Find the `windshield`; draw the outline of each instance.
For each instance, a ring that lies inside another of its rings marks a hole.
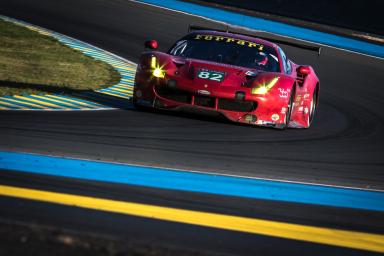
[[[260,69],[265,71],[276,72],[280,71],[278,60],[276,52],[272,47],[263,45],[256,43],[235,38],[213,35],[204,34],[204,35],[195,34],[186,37],[177,42],[169,51],[169,54],[176,56],[210,61],[245,67],[255,69]]]

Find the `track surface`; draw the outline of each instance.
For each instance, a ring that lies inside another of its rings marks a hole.
[[[366,188],[384,189],[384,137],[382,133],[384,120],[382,82],[384,78],[384,61],[329,48],[325,48],[320,58],[309,52],[286,47],[287,54],[296,62],[314,65],[321,81],[320,107],[313,127],[307,130],[289,130],[283,131],[237,125],[218,118],[181,114],[154,113],[126,110],[87,112],[0,112],[0,149],[77,157],[93,159],[225,173],[235,175],[258,177]],[[40,1],[14,0],[2,3],[1,14],[24,20],[88,42],[133,61],[137,61],[145,40],[154,38],[158,39],[161,50],[165,50],[178,38],[183,36],[189,23],[210,26],[221,26],[201,19],[122,0],[94,0]],[[16,199],[0,198],[1,212],[0,219],[11,219],[91,232],[115,235],[122,237],[130,236],[147,242],[176,245],[186,248],[199,248],[203,251],[234,254],[265,255],[278,253],[293,254],[361,255],[360,252],[345,249],[198,227],[143,219]],[[80,181],[34,175],[22,175],[0,170],[0,182],[5,184],[102,197],[225,213],[298,223],[378,233],[382,232],[383,214],[344,209],[213,196]],[[165,236],[164,229],[169,231]]]
[[[381,87],[384,79],[384,61],[377,59],[326,48],[319,60],[313,53],[290,48],[286,52],[298,63],[306,63],[314,66],[319,75],[322,86],[318,114],[312,128],[308,130],[294,130],[280,131],[236,125],[207,118],[184,115],[179,116],[128,111],[115,111],[87,113],[18,113],[6,112],[0,113],[0,148],[13,150],[71,156],[208,171],[223,172],[231,174],[361,187],[384,189],[384,162],[383,107],[384,91]],[[25,0],[6,1],[2,6],[2,13],[75,37],[118,54],[135,62],[143,48],[143,41],[153,37],[159,40],[160,49],[165,50],[178,38],[185,34],[188,23],[215,25],[200,19],[122,0],[106,1],[53,1],[41,0],[32,2]]]
[[[63,230],[74,230],[82,235],[96,234],[103,237],[107,236],[130,244],[143,244],[155,248],[175,248],[184,252],[158,255],[195,255],[204,254],[247,255],[296,255],[300,254],[309,255],[363,255],[378,255],[369,252],[311,243],[216,229],[124,215],[31,201],[27,200],[4,197],[0,197],[0,230],[5,221],[11,220],[39,226],[46,226],[56,229],[53,234],[63,232]],[[383,212],[363,211],[343,208],[319,206],[219,196],[206,194],[154,189],[148,188],[107,183],[76,180],[41,175],[23,174],[2,170],[0,174],[1,183],[17,187],[21,187],[124,201],[199,211],[217,213],[292,223],[380,234],[384,228]],[[41,250],[37,255],[50,255]],[[2,250],[0,245],[0,255],[8,255]]]

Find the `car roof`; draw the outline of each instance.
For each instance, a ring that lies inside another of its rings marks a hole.
[[[224,32],[212,30],[195,30],[188,34],[189,35],[201,34],[206,35],[213,35],[226,37],[230,37],[234,38],[248,41],[253,42],[267,46],[274,47],[272,48],[277,49],[277,44],[271,42],[266,40],[260,39],[256,37],[239,34],[231,32]]]

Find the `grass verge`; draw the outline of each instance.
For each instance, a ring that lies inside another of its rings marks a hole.
[[[79,51],[73,49],[61,43],[57,40],[26,28],[0,19],[0,96],[9,95],[34,94],[38,94],[50,92],[64,92],[67,90],[94,90],[99,89],[117,84],[120,80],[120,74],[108,64],[84,55]]]

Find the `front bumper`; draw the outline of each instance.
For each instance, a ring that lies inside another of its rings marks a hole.
[[[258,117],[263,115],[258,110],[258,101],[240,100],[232,98],[211,97],[211,96],[195,94],[188,91],[177,89],[172,89],[162,86],[154,86],[153,91],[155,95],[154,107],[158,108],[167,109],[189,110],[191,109],[198,110],[219,112],[231,121],[255,125],[279,128],[286,126],[282,123],[265,120],[260,120]]]
[[[156,108],[169,109],[189,109],[219,112],[231,121],[255,125],[280,128],[285,127],[285,112],[283,111],[286,107],[286,103],[282,102],[281,99],[273,95],[261,96],[257,95],[253,95],[249,92],[250,88],[236,88],[228,86],[218,86],[214,88],[210,85],[191,83],[179,83],[173,87],[168,84],[171,79],[154,79],[141,74],[136,76],[134,97],[138,103],[144,102],[147,106],[151,105]],[[236,98],[236,93],[240,91],[245,92],[245,97],[241,99]]]

